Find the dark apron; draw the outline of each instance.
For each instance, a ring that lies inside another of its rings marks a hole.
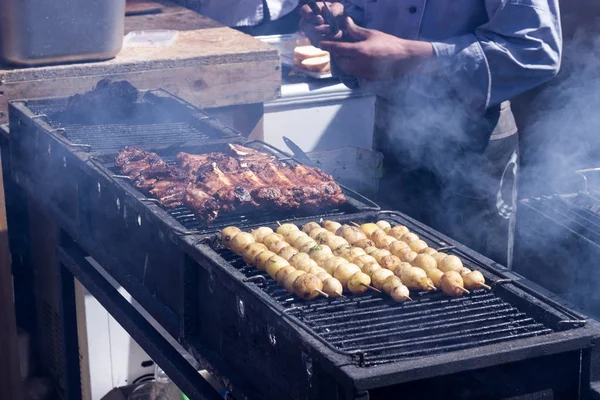
[[[301,6],[300,4],[295,10],[276,20],[271,20],[270,14],[265,0],[263,0],[264,20],[255,26],[235,27],[233,28],[235,29],[252,36],[259,36],[291,34],[297,32],[299,28],[300,19],[301,19],[299,10]]]
[[[384,153],[384,174],[380,184],[379,203],[386,208],[397,209],[441,232],[501,264],[510,268],[512,263],[517,193],[518,155],[518,138],[509,103],[491,109],[485,117],[474,121],[465,119],[459,120],[445,107],[445,115],[434,114],[434,110],[412,109],[410,105],[403,105],[401,113],[393,112],[399,108],[378,97],[376,105],[375,148]]]

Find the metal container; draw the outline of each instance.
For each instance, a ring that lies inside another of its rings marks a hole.
[[[72,62],[95,61],[110,59],[117,55],[122,46],[124,32],[125,0],[0,0],[0,62],[23,66],[33,66]]]

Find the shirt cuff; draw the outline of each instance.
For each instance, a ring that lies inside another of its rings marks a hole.
[[[482,48],[474,34],[467,34],[432,43],[435,54],[444,74],[457,94],[465,103],[469,111],[476,116],[480,116],[484,114],[489,105],[491,90],[491,76],[487,59]]]

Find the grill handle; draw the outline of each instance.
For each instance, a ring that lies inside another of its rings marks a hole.
[[[382,210],[380,206],[372,200],[361,194],[343,185],[338,182],[336,182],[343,190],[351,194],[361,201],[366,205],[365,211],[377,211]],[[299,164],[306,165],[292,155],[272,145],[260,140],[250,140],[252,141],[245,142],[244,145],[249,146],[253,144],[258,144],[284,156],[283,160],[292,160]]]

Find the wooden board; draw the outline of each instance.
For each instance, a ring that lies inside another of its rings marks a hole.
[[[150,29],[171,29],[180,31],[175,43],[168,47],[153,47],[123,48],[117,57],[109,61],[20,69],[0,69],[0,124],[7,120],[7,100],[63,96],[67,96],[88,91],[101,79],[106,78],[128,80],[140,90],[163,88],[183,98],[200,107],[220,107],[233,105],[262,103],[276,98],[280,90],[281,78],[279,54],[276,49],[249,36],[229,28],[189,10],[176,6],[169,6],[166,13],[126,17],[126,31]]]

